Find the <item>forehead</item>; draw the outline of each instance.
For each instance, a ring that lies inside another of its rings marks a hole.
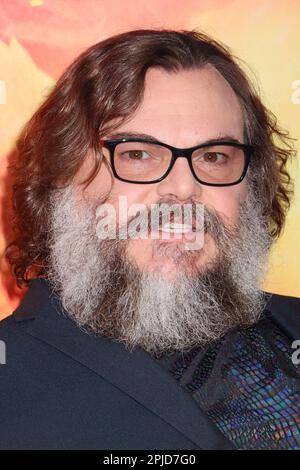
[[[134,115],[125,123],[120,126],[119,130],[125,131],[142,132],[150,134],[159,139],[181,147],[197,144],[202,141],[224,135],[231,135],[237,139],[243,141],[243,116],[241,107],[237,98],[231,87],[218,71],[209,65],[202,68],[177,72],[170,72],[157,68],[149,69],[146,74],[143,100]]]

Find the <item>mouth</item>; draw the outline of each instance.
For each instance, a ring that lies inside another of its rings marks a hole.
[[[188,224],[174,223],[167,223],[160,227],[160,231],[165,233],[184,234],[193,232],[197,232],[194,226]]]
[[[149,235],[151,239],[158,240],[162,240],[171,242],[175,241],[180,242],[191,242],[197,240],[202,239],[204,235],[204,228],[200,226],[199,227],[195,225],[178,223],[174,222],[169,222],[162,225],[156,230],[150,230]]]
[[[184,223],[181,217],[177,217],[173,214],[171,214],[166,222],[162,216],[157,220],[154,219],[154,224],[152,217],[148,219],[148,226],[140,229],[138,234],[136,234],[131,238],[149,238],[153,240],[176,241],[181,242],[202,238],[206,231],[204,220],[201,219],[191,218]]]

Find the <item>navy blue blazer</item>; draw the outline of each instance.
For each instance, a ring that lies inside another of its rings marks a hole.
[[[84,332],[59,310],[59,303],[45,280],[34,279],[20,306],[8,317],[0,323],[0,339],[6,343],[6,364],[0,364],[0,449],[97,449],[114,450],[118,449],[171,450],[219,449],[235,449],[234,445],[227,439],[201,410],[193,399],[163,367],[140,348],[130,351],[121,343]],[[291,339],[300,339],[300,298],[272,295],[268,309],[273,319]]]

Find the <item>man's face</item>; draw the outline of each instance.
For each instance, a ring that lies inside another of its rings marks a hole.
[[[102,165],[99,173],[84,191],[78,183],[89,174],[93,160],[89,155],[71,185],[63,191],[59,190],[52,197],[49,232],[51,240],[48,277],[61,299],[63,307],[78,324],[104,336],[117,339],[131,348],[138,346],[151,353],[183,349],[217,340],[234,327],[253,324],[261,315],[264,301],[260,289],[261,278],[264,272],[270,239],[261,206],[246,179],[236,185],[225,187],[215,187],[203,185],[196,181],[185,158],[178,158],[172,170],[164,180],[153,184],[132,184],[115,179],[112,186],[111,176],[106,166]],[[178,148],[192,147],[213,139],[225,138],[243,143],[243,116],[238,100],[225,80],[210,66],[198,70],[169,73],[156,69],[147,72],[144,99],[134,116],[114,130],[114,135],[129,133],[150,135],[160,141]],[[202,248],[191,252],[184,250],[185,238],[171,237],[166,240],[148,238],[104,240],[97,236],[97,212],[104,202],[112,204],[118,217],[120,195],[126,197],[127,209],[138,203],[149,209],[152,205],[172,202],[182,206],[200,204],[204,207],[204,243]],[[108,151],[104,148],[104,158],[109,159]]]
[[[123,134],[129,133],[150,135],[160,141],[179,148],[193,147],[212,139],[227,137],[243,143],[243,117],[240,105],[233,91],[221,75],[211,65],[201,69],[171,73],[158,69],[150,69],[146,75],[144,99],[133,117],[114,131],[114,135],[118,133]],[[119,196],[125,196],[128,208],[133,204],[141,203],[148,207],[170,197],[177,204],[183,205],[192,201],[214,209],[228,226],[236,224],[241,202],[245,199],[246,189],[245,180],[236,185],[227,187],[216,187],[203,185],[196,181],[185,158],[179,158],[166,178],[160,182],[152,184],[132,184],[115,179],[112,189],[108,169],[103,164],[100,172],[86,191],[87,196],[95,197],[111,189],[109,200],[118,215],[119,205]],[[158,270],[168,276],[174,274],[180,267],[168,250],[166,255],[155,255],[155,245],[161,242],[151,238],[151,232],[147,239],[138,238],[129,241],[127,249],[128,256],[142,270]],[[198,248],[196,265],[201,268],[216,258],[216,248],[214,240],[206,233],[202,250]],[[171,236],[166,243],[182,245],[183,241]],[[79,180],[89,168],[89,159],[78,174]],[[108,150],[103,148],[104,157],[108,159]]]

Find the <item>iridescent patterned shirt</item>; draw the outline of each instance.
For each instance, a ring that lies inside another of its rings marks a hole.
[[[275,324],[272,320],[266,317],[253,326],[234,330],[230,332],[221,340],[205,348],[195,348],[187,352],[177,352],[157,359],[191,395],[198,405],[209,417],[226,437],[239,449],[300,449],[300,367],[293,364],[291,342]]]

